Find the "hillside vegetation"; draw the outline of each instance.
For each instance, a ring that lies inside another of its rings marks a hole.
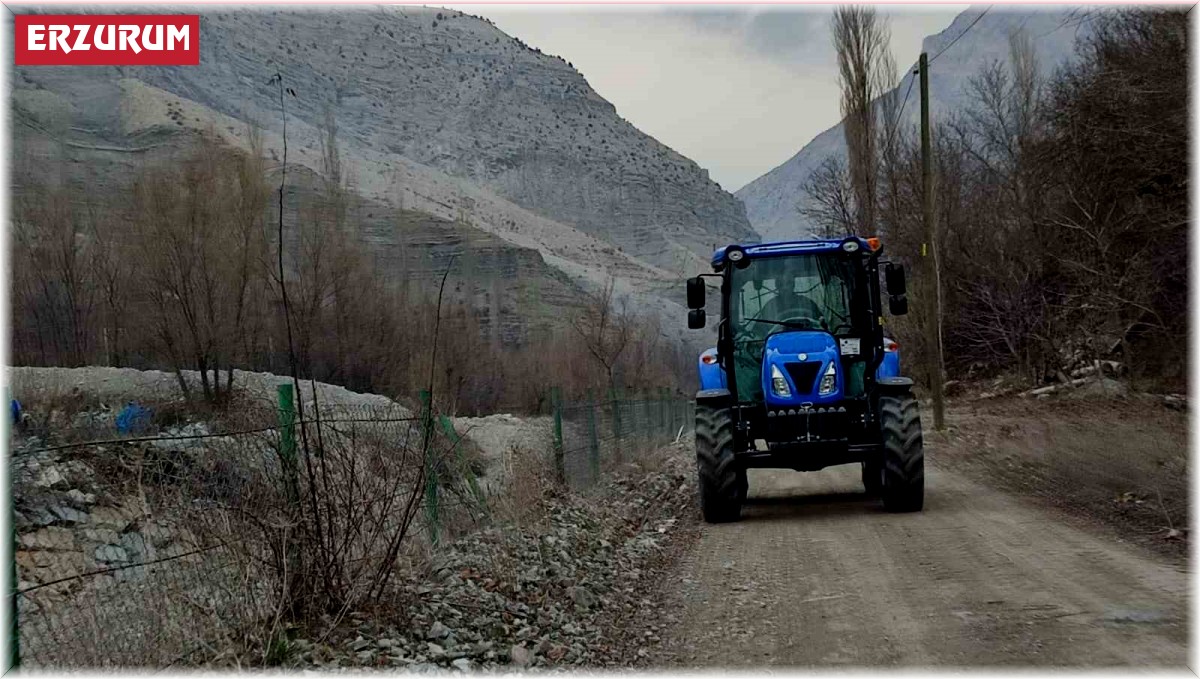
[[[942,340],[950,376],[1014,375],[1023,383],[1065,382],[1085,371],[1107,370],[1131,377],[1139,386],[1181,389],[1186,362],[1188,253],[1188,19],[1186,13],[1169,9],[1141,9],[1098,13],[1089,18],[1093,30],[1079,41],[1075,61],[1044,79],[1030,35],[1012,32],[1008,59],[992,61],[970,80],[967,105],[938,122],[933,131],[940,288],[935,289],[923,248],[919,138],[911,126],[884,124],[878,160],[878,230],[891,258],[910,265],[918,299],[940,296],[943,311]],[[830,234],[851,233],[857,227],[843,216],[856,213],[844,166],[833,163],[807,185],[808,214],[818,216],[821,231]],[[916,313],[895,328],[915,366],[924,366],[923,317]]]

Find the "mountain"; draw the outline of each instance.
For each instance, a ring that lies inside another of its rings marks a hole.
[[[921,49],[932,57],[945,49],[931,64],[929,77],[931,116],[934,120],[967,105],[969,82],[982,68],[996,60],[1007,62],[1009,53],[1009,36],[1013,31],[1024,30],[1032,38],[1042,72],[1048,74],[1071,58],[1080,22],[1069,10],[1058,11],[972,7],[962,13],[942,32],[924,39]],[[815,170],[830,156],[846,157],[846,147],[843,127],[840,123],[818,135],[789,160],[746,185],[734,194],[745,203],[747,217],[764,240],[780,240],[810,236],[814,227],[796,208],[804,198],[804,187]],[[911,67],[894,91],[903,99],[905,92],[910,93],[902,118],[904,124],[915,125],[919,122],[919,95]]]
[[[168,154],[191,134],[207,130],[235,148],[249,148],[249,125],[258,126],[273,173],[283,159],[283,116],[276,73],[284,82],[289,170],[321,172],[321,132],[330,113],[336,125],[343,171],[358,198],[391,221],[361,225],[361,238],[380,253],[415,247],[429,256],[416,268],[432,270],[454,261],[455,273],[483,304],[509,309],[502,335],[515,339],[523,307],[515,301],[497,303],[491,289],[511,290],[510,300],[574,301],[609,278],[641,308],[668,316],[676,327],[682,315],[673,280],[704,262],[711,242],[756,239],[739,201],[710,180],[706,171],[623,120],[569,63],[526,46],[482,18],[447,9],[399,7],[321,11],[268,8],[230,11],[201,7],[200,67],[14,67],[11,87],[13,150],[19,168],[38,168],[57,153],[69,174],[87,175],[102,195],[105,185],[129,176],[144,157]],[[543,314],[560,323],[570,316],[560,309]],[[484,309],[484,317],[499,317],[497,309]]]

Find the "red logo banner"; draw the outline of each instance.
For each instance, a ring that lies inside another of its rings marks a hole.
[[[14,16],[15,64],[19,66],[70,66],[83,65],[106,66],[182,66],[199,64],[199,15],[40,15],[29,14]]]

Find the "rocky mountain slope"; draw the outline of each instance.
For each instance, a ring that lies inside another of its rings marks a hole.
[[[636,307],[663,316],[672,334],[681,334],[678,276],[704,266],[711,242],[756,239],[739,201],[708,178],[706,171],[625,122],[569,63],[524,45],[482,19],[451,10],[393,7],[326,12],[301,10],[221,11],[201,9],[201,66],[172,68],[14,68],[11,88],[13,149],[18,166],[40,168],[55,158],[66,159],[64,174],[89,178],[101,196],[107,184],[129,176],[146,158],[173,153],[195,131],[213,131],[231,146],[248,148],[248,126],[258,126],[273,173],[283,160],[283,119],[276,73],[296,96],[285,96],[289,179],[321,172],[321,130],[330,114],[336,122],[344,177],[375,218],[360,223],[362,238],[389,260],[433,276],[450,260],[487,319],[499,318],[504,340],[519,339],[531,323],[566,321],[563,312],[611,276]]]
[[[993,8],[980,18],[985,6],[974,6],[959,15],[944,31],[924,39],[921,49],[932,56],[949,47],[930,68],[931,115],[934,120],[964,106],[969,98],[966,87],[980,69],[996,60],[1007,61],[1009,53],[1009,36],[1012,31],[1023,30],[1032,38],[1042,72],[1048,74],[1071,57],[1081,22],[1069,12],[1039,9]],[[740,189],[736,194],[745,204],[748,218],[765,241],[803,237],[811,234],[813,226],[796,208],[804,198],[804,187],[815,170],[830,156],[845,157],[846,150],[843,127],[840,123],[818,135],[789,160]],[[919,118],[919,93],[913,80],[917,78],[910,67],[896,89],[901,97],[912,87],[903,115],[904,125],[917,125]]]
[[[307,136],[332,111],[351,163],[359,160],[357,179],[368,194],[385,182],[394,199],[418,204],[427,177],[461,179],[523,209],[604,240],[654,264],[676,266],[716,240],[744,238],[751,233],[739,202],[716,185],[700,167],[632,127],[565,61],[530,48],[481,19],[455,11],[407,6],[335,12],[293,11],[201,11],[201,66],[172,68],[17,69],[16,87],[48,88],[79,104],[88,99],[87,91],[130,80],[155,92],[239,121],[252,120],[272,133],[281,129],[279,92],[267,81],[278,72],[296,95],[287,99],[293,147],[300,163],[317,148]],[[485,217],[469,214],[484,207],[465,199],[470,191],[447,185],[426,198],[457,205],[476,221]],[[180,125],[187,128],[205,120],[183,115]]]

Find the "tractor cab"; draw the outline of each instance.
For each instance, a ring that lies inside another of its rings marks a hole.
[[[900,408],[904,433],[916,433],[917,454],[920,448],[919,421],[909,379],[899,376],[899,353],[883,332],[883,295],[880,285],[881,247],[878,239],[852,237],[840,240],[818,240],[729,246],[713,253],[711,273],[688,280],[689,328],[706,326],[706,277],[719,279],[720,305],[717,346],[702,353],[699,360],[700,391],[697,396],[697,454],[705,516],[711,520],[736,519],[747,490],[745,470],[752,467],[778,467],[810,472],[837,464],[860,463],[867,491],[883,495],[885,505],[893,509],[919,509],[923,495],[923,466],[917,479],[911,463],[903,480],[887,472],[889,409]],[[903,268],[885,262],[887,303],[892,316],[908,312]]]

